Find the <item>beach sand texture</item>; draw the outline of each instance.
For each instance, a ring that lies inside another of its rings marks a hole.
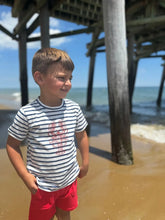
[[[132,141],[134,158],[134,165],[128,166],[118,165],[110,160],[110,137],[109,130],[97,124],[92,124],[89,138],[90,148],[90,167],[88,176],[81,180],[78,180],[78,187],[79,205],[77,209],[72,212],[72,220],[165,220],[165,210],[164,206],[165,202],[165,192],[164,188],[165,184],[165,177],[164,173],[165,167],[165,148],[164,144],[158,144],[137,138],[132,137]],[[8,158],[5,148],[1,148],[0,153],[0,219],[7,220],[28,220],[28,213],[30,197],[30,193],[22,181],[17,175]],[[7,124],[5,128],[2,122],[1,124],[6,133],[6,128],[10,122],[10,116],[5,123]],[[2,110],[0,113],[0,121],[10,113],[8,112],[4,113],[2,118]],[[24,158],[26,158],[26,147],[22,147]],[[78,152],[78,160],[80,156]]]

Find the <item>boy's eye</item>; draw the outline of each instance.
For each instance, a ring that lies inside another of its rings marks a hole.
[[[66,78],[65,80],[65,77],[57,77],[58,80],[64,82],[65,82]]]
[[[59,81],[64,82],[68,81],[67,80],[71,81],[72,79],[72,77],[69,78],[69,79],[65,77],[56,77]]]

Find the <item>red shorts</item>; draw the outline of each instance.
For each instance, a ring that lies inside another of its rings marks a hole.
[[[75,182],[68,186],[64,188],[57,191],[52,192],[48,192],[38,189],[38,191],[34,195],[32,194],[31,202],[30,206],[29,215],[29,220],[49,220],[54,216],[56,211],[56,207],[57,207],[63,210],[68,211],[74,210],[78,205],[77,188],[77,179]]]

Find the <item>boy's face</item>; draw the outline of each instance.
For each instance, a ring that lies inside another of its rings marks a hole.
[[[44,75],[43,73],[42,76],[42,85],[41,83],[40,87],[45,96],[47,96],[50,98],[60,100],[66,97],[67,94],[71,88],[72,71],[66,71],[61,68],[55,68],[55,65],[53,65],[48,69],[48,73]]]

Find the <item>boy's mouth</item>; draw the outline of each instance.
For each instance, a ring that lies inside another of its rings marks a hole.
[[[69,89],[61,89],[61,91],[67,93],[65,92],[69,92]]]

